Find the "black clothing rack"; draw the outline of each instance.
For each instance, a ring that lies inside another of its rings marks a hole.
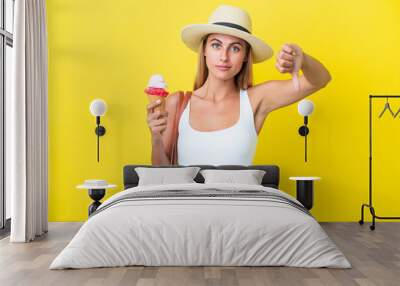
[[[361,219],[359,222],[360,226],[364,224],[364,207],[370,208],[369,209],[372,216],[372,224],[370,227],[371,231],[375,229],[375,219],[383,219],[381,220],[390,219],[400,219],[400,217],[384,217],[376,215],[375,208],[374,210],[372,199],[372,105],[373,99],[390,98],[400,98],[400,95],[369,95],[369,204],[362,204],[361,209]]]

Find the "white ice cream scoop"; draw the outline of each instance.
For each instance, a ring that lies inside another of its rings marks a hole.
[[[148,87],[159,88],[166,88],[167,86],[167,85],[162,75],[158,74],[156,74],[151,76],[148,83]]]

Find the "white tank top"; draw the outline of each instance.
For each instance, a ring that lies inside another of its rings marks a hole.
[[[236,165],[252,165],[253,157],[255,153],[258,137],[255,127],[253,111],[248,96],[247,90],[240,90],[240,116],[238,121],[232,126],[224,129],[213,131],[199,131],[192,128],[189,123],[190,99],[182,114],[179,123],[179,133],[177,146],[178,152],[178,165],[225,165],[229,164]]]

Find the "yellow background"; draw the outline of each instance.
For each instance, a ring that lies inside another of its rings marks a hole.
[[[328,86],[309,97],[315,103],[315,109],[309,120],[309,162],[304,163],[304,138],[296,133],[303,119],[297,112],[297,103],[278,110],[269,115],[260,134],[254,164],[278,164],[281,171],[280,189],[294,195],[295,182],[287,180],[289,176],[319,176],[323,179],[315,183],[315,200],[312,212],[319,221],[355,221],[359,220],[360,204],[368,201],[368,94],[400,94],[400,2],[396,0],[374,1],[267,0],[259,1],[146,1],[52,0],[47,2],[49,63],[49,221],[84,221],[87,217],[87,207],[91,202],[86,191],[74,188],[86,179],[102,178],[118,185],[118,188],[107,192],[106,198],[122,189],[122,169],[125,164],[151,164],[151,136],[145,120],[147,99],[142,92],[151,74],[160,73],[167,79],[169,90],[191,90],[196,68],[197,56],[180,41],[180,31],[183,26],[193,23],[205,23],[211,11],[221,4],[232,4],[244,8],[252,17],[253,33],[268,42],[276,52],[270,61],[254,65],[255,84],[272,79],[289,79],[289,74],[280,74],[274,66],[275,56],[284,43],[296,43],[307,53],[318,59],[328,68],[333,78]],[[376,118],[384,104],[384,100],[374,102],[374,165],[374,203],[379,216],[399,215],[400,186],[400,118]],[[96,160],[95,118],[89,113],[89,103],[96,98],[102,98],[108,103],[108,111],[101,121],[107,131],[100,143],[101,151],[100,164]],[[396,112],[400,105],[400,99],[390,101]]]

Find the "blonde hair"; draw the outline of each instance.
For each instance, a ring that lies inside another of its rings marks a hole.
[[[235,75],[234,81],[237,87],[241,89],[247,89],[253,85],[253,77],[252,64],[253,66],[252,54],[250,45],[246,41],[246,53],[245,60],[239,73]],[[194,90],[198,89],[204,84],[207,79],[209,73],[204,54],[204,49],[208,38],[210,33],[203,38],[202,43],[199,48],[198,55],[199,53],[197,72],[194,84]]]

